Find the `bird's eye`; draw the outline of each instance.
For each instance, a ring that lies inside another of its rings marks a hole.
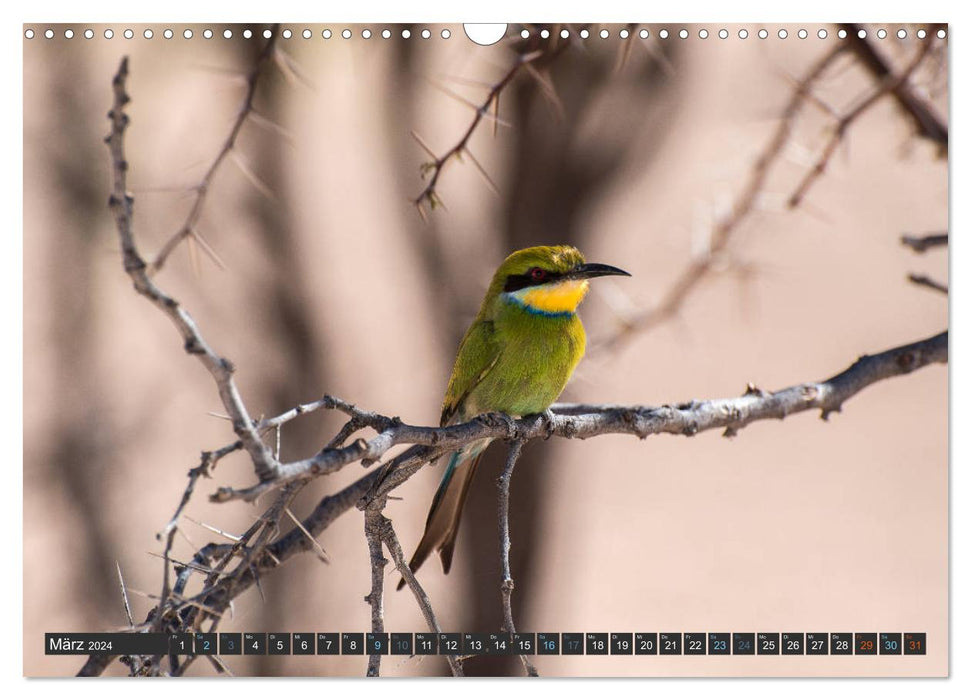
[[[541,281],[546,278],[546,271],[538,267],[530,268],[529,274],[531,279],[535,281]]]

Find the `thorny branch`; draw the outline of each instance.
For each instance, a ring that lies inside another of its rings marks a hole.
[[[814,85],[842,52],[844,47],[840,43],[819,59],[799,82],[783,111],[775,131],[751,169],[747,180],[734,202],[728,215],[717,222],[711,235],[707,251],[690,262],[667,292],[661,302],[653,308],[626,321],[617,333],[602,342],[605,347],[614,348],[635,335],[659,324],[677,313],[688,296],[717,263],[720,255],[725,251],[732,236],[753,211],[766,182],[771,167],[780,156],[789,141],[797,115],[806,103]]]
[[[799,205],[812,185],[824,172],[829,162],[850,126],[884,96],[902,90],[910,78],[934,46],[934,41],[925,40],[910,63],[898,75],[890,72],[883,76],[880,85],[848,112],[839,119],[816,162],[809,170],[788,200],[788,207],[793,208]]]
[[[524,69],[529,70],[537,59],[546,56],[551,58],[568,46],[567,42],[554,43],[555,48],[530,52],[517,55],[512,65],[500,79],[491,86],[485,99],[479,105],[474,105],[474,116],[466,130],[458,142],[440,156],[436,156],[434,151],[415,133],[411,132],[415,139],[432,160],[422,165],[422,174],[428,177],[428,183],[413,202],[422,218],[426,216],[423,206],[426,202],[432,210],[442,203],[436,189],[441,175],[446,165],[452,160],[466,154],[494,190],[495,186],[468,148],[469,142],[482,121],[492,111],[492,118],[498,121],[498,110],[500,94]]]
[[[790,139],[796,118],[804,105],[813,100],[813,88],[840,54],[850,48],[870,73],[879,80],[879,85],[858,103],[856,107],[839,119],[815,164],[807,173],[788,200],[790,209],[799,206],[808,189],[823,172],[850,125],[885,95],[891,94],[915,120],[920,134],[947,148],[947,128],[933,110],[916,96],[910,86],[909,79],[934,47],[934,39],[926,39],[911,62],[898,75],[868,42],[859,37],[854,25],[847,25],[853,30],[848,32],[847,43],[840,43],[819,59],[797,83],[773,135],[751,169],[748,180],[733,203],[730,214],[718,222],[712,231],[708,248],[703,255],[692,260],[655,307],[624,321],[618,331],[600,343],[604,347],[615,348],[638,333],[655,326],[675,315],[691,293],[718,262],[734,233],[754,210],[760,194],[764,191],[769,171],[783,153]],[[933,25],[928,29],[932,33],[938,25]]]
[[[892,85],[890,91],[900,107],[913,118],[918,134],[936,143],[944,149],[948,147],[948,127],[932,107],[927,104],[916,95],[907,81],[901,81]],[[855,24],[840,25],[847,31],[846,40],[863,66],[881,83],[893,78],[893,69],[888,61],[881,53],[872,40],[860,35],[861,25]],[[942,25],[932,25],[927,30],[932,36]]]
[[[136,629],[178,631],[216,630],[233,600],[298,553],[320,549],[315,539],[340,515],[355,507],[364,508],[369,547],[372,552],[372,628],[383,629],[383,586],[375,575],[387,565],[380,545],[387,547],[398,570],[412,589],[431,630],[441,631],[427,596],[408,567],[393,528],[381,512],[388,494],[434,458],[485,437],[511,440],[520,446],[529,440],[554,436],[583,439],[606,434],[631,434],[642,438],[662,432],[690,436],[706,430],[721,429],[731,436],[753,421],[784,417],[805,410],[820,409],[824,418],[866,386],[935,363],[947,362],[948,332],[860,359],[844,371],[824,381],[801,384],[769,394],[750,385],[742,397],[660,406],[595,406],[567,404],[553,406],[552,418],[531,416],[516,420],[500,414],[487,414],[464,424],[443,428],[410,426],[395,418],[364,410],[329,395],[262,422],[252,421],[233,382],[233,365],[210,349],[187,311],[155,285],[136,246],[133,231],[133,200],[127,191],[124,134],[129,122],[125,114],[128,61],[124,58],[113,83],[114,98],[108,142],[113,164],[113,188],[109,203],[121,240],[125,268],[137,291],[174,322],[189,353],[197,356],[212,376],[238,439],[216,451],[204,453],[200,464],[190,472],[189,483],[174,516],[159,537],[167,537],[165,582],[159,604]],[[212,499],[254,498],[270,490],[280,489],[272,505],[250,529],[231,543],[210,543],[198,551],[189,563],[176,565],[176,582],[170,587],[168,577],[171,536],[200,476],[207,476],[219,458],[242,448],[249,455],[260,482],[246,489],[220,488]],[[278,464],[260,435],[304,414],[321,409],[341,411],[349,419],[318,455],[289,464]],[[335,472],[356,461],[368,466],[380,460],[396,445],[411,445],[408,450],[339,491],[322,499],[307,517],[281,536],[278,525],[300,487],[314,476]],[[159,657],[125,660],[134,674],[162,675]],[[114,657],[91,656],[78,675],[99,675]],[[170,658],[170,674],[182,675],[196,657]],[[195,573],[205,576],[200,592],[188,596],[187,585]],[[376,435],[344,445],[355,432],[372,429]],[[454,675],[463,673],[457,658],[448,658]],[[515,461],[512,454],[506,470],[510,477]],[[508,565],[504,565],[504,580],[512,580]],[[505,616],[508,629],[515,629],[510,616]]]
[[[194,187],[195,199],[185,221],[180,228],[165,244],[155,257],[150,269],[152,273],[161,270],[170,255],[183,240],[188,239],[198,241],[201,247],[220,265],[218,259],[198,230],[198,223],[202,215],[207,195],[216,172],[235,147],[237,139],[247,118],[253,114],[253,102],[258,82],[265,65],[274,54],[279,25],[273,25],[270,35],[265,44],[253,67],[246,78],[247,90],[242,104],[227,138],[216,157],[198,184]]]

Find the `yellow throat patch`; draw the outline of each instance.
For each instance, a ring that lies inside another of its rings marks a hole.
[[[525,305],[543,313],[574,313],[589,289],[589,280],[567,280],[554,283],[527,288],[513,294]]]

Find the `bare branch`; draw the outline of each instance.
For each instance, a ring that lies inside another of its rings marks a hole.
[[[933,279],[925,275],[919,275],[912,273],[908,275],[909,281],[920,286],[924,286],[933,290],[946,294],[948,294],[948,286]]]
[[[504,470],[498,481],[499,493],[498,503],[499,541],[500,558],[502,569],[502,578],[500,589],[503,610],[505,631],[511,636],[516,633],[512,609],[512,592],[514,588],[509,556],[511,545],[509,523],[509,509],[510,487],[513,471],[521,453],[524,441],[516,440],[511,443]],[[527,675],[535,677],[538,673],[535,667],[524,654],[519,656]]]
[[[110,113],[111,131],[107,139],[112,159],[113,186],[108,205],[114,216],[121,241],[125,270],[133,281],[136,290],[169,317],[182,335],[186,352],[197,357],[215,380],[223,405],[232,421],[233,428],[252,460],[257,474],[261,479],[271,477],[275,472],[275,461],[255,430],[232,376],[235,369],[230,361],[216,354],[202,337],[194,321],[175,299],[164,293],[153,281],[136,245],[133,230],[133,211],[134,199],[128,194],[127,185],[128,164],[124,152],[124,137],[129,121],[124,109],[130,99],[125,91],[128,74],[128,60],[125,56],[113,81],[114,104]]]
[[[839,119],[815,164],[806,174],[786,203],[791,208],[798,207],[812,185],[823,173],[836,149],[850,126],[884,96],[901,89],[928,54],[934,45],[932,41],[925,41],[915,56],[900,74],[895,75],[889,71],[883,78],[881,84],[851,110]]]
[[[371,566],[371,591],[365,599],[371,607],[372,622],[371,631],[376,636],[384,633],[384,612],[383,605],[384,583],[384,573],[388,560],[384,557],[382,531],[387,521],[381,513],[386,504],[386,498],[381,498],[371,503],[365,511],[364,518],[364,527]],[[380,666],[382,654],[373,652],[369,657],[366,675],[370,677],[376,677],[380,675]]]
[[[244,99],[228,136],[214,160],[199,183],[194,187],[195,199],[186,220],[180,228],[163,246],[156,256],[150,267],[149,274],[153,274],[161,269],[179,243],[189,237],[197,237],[196,228],[204,209],[206,198],[212,184],[213,178],[226,157],[232,153],[239,135],[246,120],[253,112],[253,102],[259,78],[267,61],[274,53],[274,48],[279,31],[279,25],[273,25],[270,35],[263,49],[246,78],[247,89]],[[238,161],[241,169],[251,180],[259,181],[245,166],[242,162]],[[204,249],[215,255],[208,243],[200,241]]]
[[[812,88],[844,49],[844,44],[837,44],[814,64],[796,86],[783,112],[773,135],[751,168],[747,181],[733,203],[729,214],[717,222],[711,234],[708,250],[690,262],[671,286],[660,303],[653,308],[626,321],[618,332],[598,344],[603,347],[614,349],[637,333],[654,327],[677,313],[689,295],[709,273],[739,227],[752,213],[759,196],[764,189],[770,169],[781,155],[790,139],[796,117],[804,105],[809,102]]]
[[[473,119],[457,143],[440,156],[435,157],[429,146],[414,132],[411,132],[425,152],[432,154],[432,161],[422,165],[422,171],[429,179],[424,189],[413,201],[420,214],[425,217],[423,205],[427,203],[430,208],[441,206],[442,202],[436,190],[440,177],[446,164],[464,153],[468,153],[468,143],[484,118],[492,119],[498,124],[498,102],[500,94],[524,68],[532,68],[532,63],[541,57],[557,55],[568,44],[562,43],[547,51],[542,50],[524,54],[518,54],[513,64],[501,78],[490,89],[485,99],[477,105],[473,104],[474,112]],[[486,174],[487,182],[494,186]],[[480,171],[485,176],[485,171],[479,166]]]
[[[933,108],[918,97],[905,80],[893,85],[889,90],[900,107],[912,117],[919,135],[932,141],[947,149],[949,139],[947,126]],[[865,36],[860,36],[860,25],[856,24],[841,25],[847,32],[846,41],[862,64],[874,77],[881,84],[893,77],[893,70],[889,62],[881,53],[874,42]],[[933,35],[939,25],[933,25],[928,28],[928,33]],[[931,44],[931,39],[927,39],[927,43]]]
[[[390,521],[386,521],[386,526],[383,530],[384,543],[390,553],[398,571],[402,576],[413,593],[420,609],[430,630],[439,635],[442,631],[431,605],[429,598],[408,565],[399,541]],[[447,655],[447,661],[453,676],[458,677],[465,676],[458,658],[454,655]]]
[[[925,253],[929,248],[944,246],[948,245],[948,233],[935,233],[922,236],[906,235],[901,235],[901,243],[906,246],[911,248],[915,253]]]

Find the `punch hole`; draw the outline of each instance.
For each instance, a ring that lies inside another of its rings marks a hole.
[[[817,37],[820,39],[826,39],[828,35],[827,30],[820,28],[817,33]]]
[[[44,34],[45,38],[49,39],[53,39],[54,37],[54,31],[51,29],[47,29]]]
[[[451,35],[451,34],[450,30],[446,28],[441,31],[441,37],[444,39],[449,39]]]
[[[145,29],[143,33],[144,38],[149,40],[153,38],[154,36],[154,32],[150,29]]]
[[[249,29],[245,29],[243,32],[243,37],[246,39],[250,39],[253,35],[252,31]]]
[[[659,32],[659,37],[662,39],[667,39],[669,35],[669,33],[667,29],[661,29]]]
[[[214,35],[213,31],[211,29],[207,29],[203,31],[203,37],[208,40],[212,38]]]
[[[232,31],[230,29],[226,29],[223,31],[223,35],[224,39],[231,39],[233,35]]]
[[[390,30],[388,29],[384,29],[381,34],[383,39],[390,39],[392,34]]]
[[[837,33],[838,38],[843,39],[847,38],[847,31],[844,29],[840,29]]]
[[[768,36],[768,31],[764,28],[759,30],[757,36],[761,39],[765,40]]]
[[[877,31],[877,35],[878,39],[885,39],[887,35],[887,31],[882,28]]]
[[[301,35],[305,40],[310,39],[312,36],[312,31],[308,29],[304,29]]]
[[[647,39],[649,36],[649,30],[645,29],[641,29],[639,32],[639,37],[642,39]]]
[[[272,31],[269,29],[265,29],[262,34],[264,39],[270,39],[272,35]]]
[[[578,35],[582,38],[580,39],[585,39],[589,38],[590,34],[589,30],[585,29],[581,29]]]
[[[33,30],[31,29],[27,29],[24,34],[26,39],[33,39],[35,35]]]
[[[902,28],[898,30],[897,35],[898,39],[905,39],[907,36],[907,32],[906,30]]]
[[[68,39],[72,39],[74,36],[74,31],[70,29],[66,29],[64,33],[65,38]]]
[[[404,29],[401,33],[402,38],[407,39],[411,38],[411,31],[408,29]]]
[[[623,29],[619,32],[619,36],[621,39],[625,39],[629,38],[630,34],[629,30],[625,29]]]
[[[609,36],[609,31],[606,29],[602,29],[599,34],[600,38],[603,39],[607,39]]]
[[[788,37],[788,33],[786,29],[783,28],[778,31],[778,37],[781,39],[785,39]]]
[[[368,29],[364,29],[361,34],[364,39],[369,39],[372,35],[371,31]]]
[[[85,39],[89,39],[87,40],[93,39],[94,35],[94,31],[90,29],[86,29],[88,30],[85,30],[84,35]]]
[[[322,32],[322,37],[326,40],[331,38],[332,36],[332,31],[329,29],[324,29]]]
[[[723,28],[724,29],[719,30],[718,35],[720,39],[724,40],[728,38],[729,34],[728,30]]]
[[[947,33],[944,29],[940,29],[937,33],[937,38],[942,39],[946,38],[947,34]]]
[[[290,39],[292,36],[292,32],[289,28],[282,30],[282,35],[284,39]]]
[[[540,33],[541,38],[545,39],[549,38],[550,34],[549,30],[547,29],[542,29]]]
[[[107,39],[112,39],[114,35],[114,31],[110,29],[106,29],[104,32],[104,37]]]
[[[799,39],[806,39],[808,36],[808,32],[805,28],[798,30],[797,35]]]
[[[134,37],[134,33],[132,29],[129,28],[124,30],[123,35],[125,39],[131,39]]]
[[[431,32],[427,28],[422,30],[421,35],[422,39],[429,39],[431,35]]]
[[[467,37],[474,43],[481,46],[489,46],[498,42],[505,36],[508,26],[507,24],[491,23],[468,23],[463,25],[463,29]],[[527,34],[522,38],[528,38],[528,30],[522,30]]]
[[[864,39],[868,36],[866,30],[861,28],[857,33],[859,39]]]
[[[707,29],[700,29],[698,33],[699,38],[703,39],[707,39],[709,35],[709,33]]]
[[[679,32],[679,37],[683,40],[688,38],[689,34],[687,30],[682,28]]]
[[[917,38],[922,40],[926,38],[927,32],[923,29],[919,29],[916,33]]]
[[[747,39],[749,34],[747,30],[743,28],[739,30],[738,35],[740,39]]]
[[[346,39],[350,39],[352,35],[352,33],[350,29],[344,29],[341,33],[342,38]]]
[[[560,38],[565,39],[569,38],[569,31],[565,29],[562,29],[560,33]]]
[[[193,35],[193,33],[191,29],[185,29],[183,33],[183,37],[186,39],[191,39]]]
[[[521,38],[524,39],[528,39],[530,34],[528,30],[526,29],[522,29],[520,33]]]

